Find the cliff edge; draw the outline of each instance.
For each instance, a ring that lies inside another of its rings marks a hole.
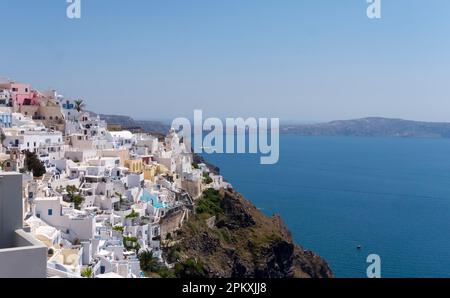
[[[172,236],[163,250],[167,260],[176,264],[174,270],[177,277],[203,277],[212,278],[221,277],[244,278],[291,278],[295,277],[314,278],[324,278],[333,277],[331,270],[326,262],[322,258],[310,251],[305,250],[293,242],[291,234],[279,216],[269,217],[263,214],[250,202],[232,189],[217,191],[209,188],[195,204],[195,211],[177,234]]]

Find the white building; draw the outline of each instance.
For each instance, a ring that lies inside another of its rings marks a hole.
[[[35,216],[51,226],[58,228],[61,232],[64,238],[70,241],[77,240],[88,240],[93,238],[95,231],[95,221],[94,217],[84,212],[61,206],[61,197],[46,197],[44,198],[36,198],[34,201],[34,216]]]
[[[137,134],[136,137],[136,145],[137,147],[141,147],[148,148],[148,153],[155,153],[158,149],[158,138],[152,136],[147,134]]]
[[[130,148],[136,142],[136,138],[134,134],[133,134],[129,131],[111,131],[106,133],[106,139],[114,145],[114,148],[122,148],[120,147]]]
[[[26,150],[37,153],[40,148],[46,149],[50,152],[61,152],[62,148],[64,144],[61,132],[53,132],[45,131],[28,130],[17,128],[13,128],[4,130],[5,138],[2,144],[7,148],[13,148],[21,150]]]
[[[10,106],[11,104],[11,94],[9,90],[7,89],[0,89],[0,106]]]
[[[22,177],[23,176],[17,173],[1,173],[0,176],[0,278],[16,277],[17,278],[42,278],[46,277],[47,247],[37,240],[23,229]]]

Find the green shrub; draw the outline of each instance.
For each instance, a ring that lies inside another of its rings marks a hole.
[[[161,266],[155,273],[159,275],[162,278],[174,278],[176,277],[173,271],[164,266]]]
[[[208,189],[203,192],[202,198],[198,201],[196,210],[198,214],[202,214],[217,215],[223,213],[223,210],[220,205],[220,196],[218,191],[213,189]]]
[[[43,176],[46,172],[45,166],[44,165],[39,159],[35,152],[25,151],[25,167],[28,171],[32,171],[34,177],[39,177]]]
[[[159,270],[161,266],[159,263],[158,259],[153,256],[153,252],[147,250],[143,252],[141,252],[138,256],[138,257],[140,264],[140,268],[145,272],[155,272]]]
[[[204,173],[203,174],[203,180],[205,184],[209,184],[213,182],[212,178],[208,175],[210,174],[206,172]]]
[[[123,233],[124,229],[122,226],[115,226],[111,229],[118,232]]]
[[[72,185],[68,185],[67,187],[66,185],[66,191],[67,191],[70,202],[74,204],[75,209],[80,210],[82,204],[85,200],[85,198],[84,197],[80,195],[79,191],[76,187]]]
[[[167,261],[170,263],[174,263],[178,261],[180,257],[180,248],[178,246],[174,246],[168,250],[167,257]]]
[[[86,278],[90,278],[93,277],[93,272],[92,268],[88,267],[84,269],[81,272],[81,276]]]
[[[132,211],[129,215],[128,214],[125,218],[129,219],[133,219],[138,217],[139,215],[133,208]]]
[[[139,251],[140,247],[140,246],[138,243],[138,239],[135,237],[125,237],[127,236],[123,237],[123,243],[124,247],[128,250],[132,250],[132,249],[136,251],[136,252]]]
[[[202,263],[192,258],[190,258],[185,261],[177,264],[175,266],[175,273],[176,277],[181,278],[200,278],[205,277],[207,272],[206,271]]]

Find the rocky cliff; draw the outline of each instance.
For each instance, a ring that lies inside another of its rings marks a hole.
[[[196,213],[192,215],[181,231],[174,238],[171,246],[165,249],[165,256],[171,262],[176,262],[175,270],[177,277],[190,277],[279,278],[303,277],[310,278],[325,278],[334,276],[324,260],[312,252],[305,250],[294,243],[290,233],[279,216],[268,217],[263,214],[252,204],[238,193],[232,190],[225,190],[219,191],[207,190],[196,205]]]

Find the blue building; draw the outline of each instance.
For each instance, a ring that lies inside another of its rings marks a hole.
[[[68,100],[66,100],[66,101],[62,103],[62,106],[64,109],[71,110],[75,109],[75,104],[72,102]]]
[[[12,125],[12,114],[8,112],[0,112],[0,128],[10,128]]]

